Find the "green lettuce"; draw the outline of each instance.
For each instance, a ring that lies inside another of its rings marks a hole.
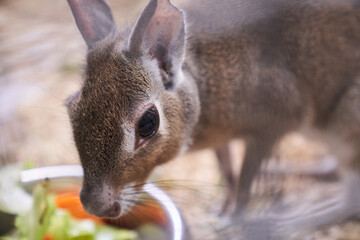
[[[18,216],[15,221],[16,231],[10,236],[2,238],[8,240],[88,240],[105,240],[109,239],[120,240],[133,240],[138,239],[136,232],[128,230],[116,228],[104,225],[97,224],[91,220],[81,220],[73,219],[67,211],[61,209],[57,209],[55,203],[53,195],[45,193],[47,192],[46,182],[43,183],[36,186],[33,193],[33,208],[29,211]]]

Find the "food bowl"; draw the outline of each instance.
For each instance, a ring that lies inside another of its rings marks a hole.
[[[60,165],[58,166],[53,166],[31,169],[22,171],[20,177],[21,183],[24,189],[31,192],[38,183],[46,181],[49,190],[54,191],[62,191],[68,189],[75,189],[80,187],[82,182],[83,172],[81,165]],[[188,230],[179,210],[171,199],[162,189],[151,183],[146,183],[143,188],[144,192],[156,202],[161,208],[165,217],[166,224],[165,224],[159,228],[162,232],[163,240],[178,240],[191,239]],[[13,222],[14,216],[0,211],[1,224]],[[155,237],[149,232],[138,232],[141,239],[147,240]],[[8,227],[10,227],[10,223]],[[161,239],[155,238],[161,240]]]

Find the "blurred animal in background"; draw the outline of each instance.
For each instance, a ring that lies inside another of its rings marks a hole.
[[[132,207],[122,193],[126,189],[139,189],[154,168],[186,152],[206,148],[214,148],[228,186],[223,212],[234,217],[241,215],[250,199],[251,185],[263,161],[271,156],[274,147],[284,135],[292,131],[303,130],[319,137],[328,144],[341,163],[341,177],[344,186],[342,194],[308,210],[308,214],[293,216],[275,216],[267,223],[281,223],[283,228],[287,223],[290,228],[309,228],[323,225],[352,216],[360,211],[360,19],[360,0],[297,1],[263,0],[188,1],[179,9],[166,0],[150,0],[132,28],[117,30],[109,6],[102,0],[68,0],[77,25],[88,47],[84,77],[81,89],[68,98],[67,106],[73,129],[74,137],[84,171],[84,180],[81,192],[81,201],[88,212],[97,216],[115,218],[127,212]],[[239,178],[235,177],[231,164],[228,142],[240,138],[244,139],[246,151]],[[263,231],[259,239],[272,232]]]

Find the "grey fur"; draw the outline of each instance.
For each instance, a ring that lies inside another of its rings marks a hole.
[[[96,214],[102,215],[88,199],[101,195],[101,183],[105,183],[120,191],[125,184],[144,181],[154,167],[170,160],[179,154],[182,149],[196,150],[208,147],[220,149],[229,141],[236,138],[245,138],[246,153],[237,188],[232,190],[236,193],[236,211],[240,212],[249,199],[249,190],[253,179],[264,159],[270,156],[274,145],[288,132],[298,130],[305,125],[325,134],[325,139],[331,144],[343,147],[334,153],[359,177],[360,169],[360,1],[356,0],[236,0],[219,1],[195,1],[181,7],[185,13],[185,26],[177,29],[171,21],[178,21],[183,13],[167,3],[165,9],[173,11],[174,17],[154,25],[154,20],[164,12],[157,9],[146,27],[150,34],[158,32],[161,27],[170,28],[171,37],[165,46],[173,44],[167,51],[167,58],[160,58],[151,53],[151,48],[160,38],[145,37],[146,41],[140,41],[141,37],[134,37],[136,49],[140,49],[140,53],[133,56],[127,51],[129,31],[125,31],[116,37],[106,39],[89,51],[83,87],[68,103],[76,143],[84,169],[85,176],[82,197],[83,203]],[[118,127],[125,122],[130,122],[134,127],[144,104],[155,99],[160,103],[167,123],[165,135],[157,134],[134,153],[126,153],[121,149],[125,133]],[[352,202],[360,202],[348,194]],[[186,45],[186,51],[177,51]],[[170,80],[172,87],[165,87]],[[110,199],[109,207],[116,200]],[[155,65],[152,59],[158,60]]]
[[[129,44],[128,42],[129,48],[128,46],[130,54],[134,56],[138,56],[141,52],[139,48],[140,48],[147,30],[148,25],[150,21],[154,14],[157,7],[157,1],[154,0],[150,1],[141,14],[135,25],[131,34],[129,38]]]
[[[83,37],[89,48],[91,48],[99,41],[104,39],[112,34],[117,35],[117,29],[112,16],[111,11],[109,7],[104,1],[90,0],[68,0],[69,6],[70,6],[77,25]]]

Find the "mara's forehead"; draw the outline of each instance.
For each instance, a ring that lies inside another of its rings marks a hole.
[[[143,67],[141,59],[131,59],[125,55],[127,54],[116,48],[115,44],[111,44],[93,51],[88,54],[84,83],[81,91],[82,99],[81,104],[85,107],[85,105],[95,105],[103,110],[109,109],[114,110],[128,110],[138,103],[149,99],[153,88],[153,83],[148,73]]]
[[[88,85],[92,87],[95,85],[100,87],[104,84],[122,87],[120,90],[132,89],[141,92],[144,88],[150,88],[151,82],[147,72],[144,68],[140,57],[135,59],[127,56],[127,54],[117,46],[119,44],[108,44],[90,51],[87,57],[87,63],[85,75],[85,86]]]

